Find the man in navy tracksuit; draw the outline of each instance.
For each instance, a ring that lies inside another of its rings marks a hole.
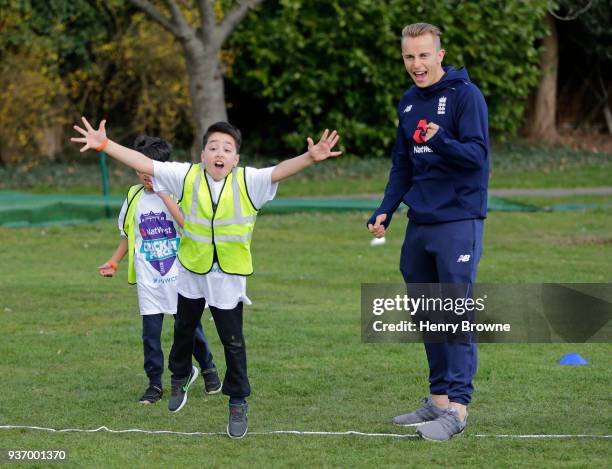
[[[393,214],[402,201],[409,207],[409,221],[401,253],[400,268],[406,283],[436,283],[471,284],[475,281],[477,265],[482,252],[483,222],[487,211],[488,159],[489,151],[487,106],[479,89],[470,80],[466,70],[441,66],[445,51],[440,46],[440,29],[425,22],[408,25],[402,32],[402,54],[406,69],[416,85],[405,93],[398,106],[399,125],[392,155],[392,167],[382,203],[368,222],[368,229],[375,237],[383,237]],[[464,430],[467,420],[467,409],[473,390],[472,382],[477,366],[476,344],[464,340],[456,342],[424,343],[430,370],[430,397],[423,400],[423,406],[413,412],[395,417],[394,424],[417,427],[417,432],[424,438],[443,442]]]

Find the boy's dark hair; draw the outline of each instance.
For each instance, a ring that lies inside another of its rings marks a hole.
[[[162,138],[149,136],[145,135],[141,135],[136,138],[134,142],[134,149],[142,153],[151,159],[162,162],[168,161],[172,150],[172,146]]]
[[[213,124],[209,127],[203,137],[203,147],[205,147],[211,134],[216,132],[225,134],[230,135],[234,139],[236,147],[236,151],[237,153],[240,149],[242,138],[240,130],[228,122],[221,121]]]

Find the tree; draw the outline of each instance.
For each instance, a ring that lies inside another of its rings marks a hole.
[[[609,86],[603,78],[602,66],[612,60],[612,31],[609,26],[612,15],[612,6],[608,0],[556,0],[549,2],[546,18],[547,33],[541,41],[540,82],[536,91],[530,119],[526,126],[527,135],[538,142],[555,143],[560,137],[557,127],[558,102],[560,98],[558,91],[560,85],[558,75],[561,60],[567,59],[571,64],[568,68],[577,72],[578,78],[565,77],[568,88],[579,87],[578,91],[573,90],[576,99],[584,103],[590,109],[580,117],[581,109],[575,109],[574,121],[590,123],[595,114],[603,113],[608,131],[612,134],[612,114],[609,103]],[[565,57],[561,56],[560,47],[561,43],[573,43],[569,55]],[[586,94],[596,98],[596,103],[584,99]],[[561,27],[568,23],[574,23],[571,28]],[[560,36],[559,31],[565,31],[566,37]]]
[[[59,77],[56,51],[52,40],[34,34],[33,25],[34,10],[30,2],[19,2],[12,0],[0,0],[0,28],[4,32],[0,37],[0,124],[0,163],[4,164],[21,160],[25,152],[38,151],[40,146],[46,156],[52,157],[57,150],[61,139],[63,108],[67,91]]]
[[[557,83],[558,59],[558,40],[556,27],[554,19],[550,12],[546,13],[546,22],[548,30],[542,41],[542,52],[540,61],[541,77],[536,93],[534,105],[533,116],[526,125],[526,133],[528,137],[539,142],[550,143],[555,143],[558,139],[556,123]]]
[[[192,138],[189,91],[180,46],[173,36],[156,23],[151,23],[142,11],[119,0],[0,0],[0,81],[0,162],[13,163],[36,159],[42,154],[51,159],[66,146],[66,129],[82,115],[92,116],[95,121],[109,117],[115,137],[129,144],[136,133],[152,133],[174,142],[178,129],[182,145],[189,146]]]
[[[387,156],[395,136],[393,129],[397,122],[396,105],[403,92],[412,85],[402,63],[400,48],[400,33],[405,24],[425,20],[439,26],[442,31],[442,43],[447,52],[444,64],[467,67],[471,78],[482,90],[489,106],[491,131],[499,136],[510,135],[520,127],[529,92],[538,82],[538,55],[534,43],[545,32],[542,22],[546,9],[546,0],[531,0],[523,2],[500,2],[496,0],[482,0],[477,2],[397,0],[270,0],[229,40],[229,50],[236,58],[231,79],[232,85],[247,95],[258,97],[256,104],[263,102],[273,117],[255,134],[282,135],[287,149],[302,145],[304,137],[327,125],[340,129],[348,152],[365,156]],[[263,118],[255,115],[247,124],[256,126]],[[255,140],[249,137],[247,145]]]
[[[191,9],[185,13],[180,9],[175,0],[163,0],[170,17],[165,14],[148,0],[129,0],[174,36],[181,44],[185,59],[192,105],[192,111],[196,129],[194,144],[194,150],[201,145],[201,139],[207,127],[216,121],[227,120],[223,72],[220,56],[221,48],[239,23],[244,19],[249,10],[260,4],[264,0],[246,0],[238,1],[223,14],[219,4],[212,0],[195,0],[200,21],[191,20]]]
[[[559,66],[560,74],[558,99],[558,107],[565,112],[559,112],[559,117],[564,119],[564,124],[572,122],[574,127],[600,128],[612,135],[612,113],[610,109],[612,92],[612,27],[612,4],[606,0],[559,0],[559,9],[554,12],[558,21],[560,60]]]
[[[97,120],[108,117],[114,137],[130,145],[134,135],[144,133],[161,136],[172,142],[176,142],[178,132],[186,147],[190,146],[192,131],[190,111],[191,107],[184,61],[180,47],[172,35],[156,24],[152,24],[143,12],[137,10],[125,18],[126,23],[113,37],[92,46],[92,56],[96,59],[89,67],[78,67],[64,76],[64,80],[71,85],[71,99],[78,110],[77,119],[83,112]]]
[[[91,45],[107,39],[109,28],[107,11],[88,0],[75,0],[68,2],[61,0],[0,0],[0,93],[0,160],[5,163],[21,161],[32,155],[42,154],[51,159],[65,144],[64,131],[67,123],[73,121],[72,90],[87,76],[86,69],[92,65],[91,54]],[[79,69],[78,84],[70,80],[72,72]]]
[[[10,53],[4,55],[0,69],[0,101],[2,105],[0,109],[0,162],[4,164],[20,161],[26,152],[38,152],[40,148],[47,157],[51,157],[58,151],[61,144],[63,116],[61,110],[65,101],[66,91],[53,64],[49,63],[49,49],[43,41],[31,42],[27,53],[19,54]]]

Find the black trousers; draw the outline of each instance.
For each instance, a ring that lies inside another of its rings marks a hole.
[[[226,364],[226,372],[223,382],[222,393],[231,397],[242,398],[249,396],[251,391],[247,373],[246,348],[243,333],[243,305],[241,301],[235,308],[229,310],[210,307],[217,331],[224,348]],[[186,298],[179,294],[174,330],[174,339],[169,359],[169,368],[174,379],[181,379],[187,377],[190,373],[192,365],[192,354],[196,328],[201,318],[206,302],[205,298],[193,299]]]

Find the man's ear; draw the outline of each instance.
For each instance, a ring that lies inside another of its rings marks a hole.
[[[438,51],[438,55],[439,63],[441,64],[445,55],[445,49],[441,49]]]
[[[239,163],[240,157],[240,155],[238,154],[236,154],[236,160],[234,166],[235,167],[237,167]]]
[[[200,156],[201,162],[204,163],[204,150],[202,150]]]

